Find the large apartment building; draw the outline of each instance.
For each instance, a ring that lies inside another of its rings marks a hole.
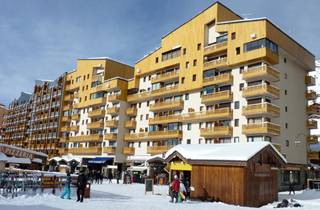
[[[105,161],[121,163],[125,162],[125,157],[122,152],[123,141],[126,130],[124,124],[127,119],[126,112],[127,106],[127,102],[128,79],[133,78],[133,67],[114,61],[108,58],[93,58],[89,59],[79,59],[75,70],[67,74],[63,105],[63,111],[60,144],[61,142],[60,154],[70,154],[90,159],[96,157],[103,157]]]

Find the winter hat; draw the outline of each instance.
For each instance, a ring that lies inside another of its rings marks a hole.
[[[176,175],[174,175],[174,179],[178,179],[178,176]]]

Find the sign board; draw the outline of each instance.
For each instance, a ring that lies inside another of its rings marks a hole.
[[[148,192],[152,192],[153,195],[154,193],[154,188],[153,190],[154,184],[154,180],[152,179],[145,179],[145,194]]]

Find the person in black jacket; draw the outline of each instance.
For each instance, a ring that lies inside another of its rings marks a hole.
[[[81,171],[81,172],[78,177],[77,182],[77,202],[83,202],[83,199],[85,190],[87,183],[87,178],[84,172],[85,171]]]

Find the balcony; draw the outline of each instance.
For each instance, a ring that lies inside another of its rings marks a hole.
[[[172,94],[178,92],[178,85],[174,85],[176,86],[172,86],[164,87],[154,90],[151,91],[151,96],[154,97],[158,97],[160,96]]]
[[[60,128],[61,133],[62,132],[65,132],[70,131],[70,126],[64,126]]]
[[[71,120],[71,116],[62,116],[61,121],[66,122],[70,122]]]
[[[266,65],[256,67],[247,69],[247,70],[242,72],[242,78],[247,81],[250,81],[260,79],[270,81],[278,81],[280,78],[280,72],[276,69],[270,66]]]
[[[245,135],[271,135],[276,136],[280,135],[280,126],[276,124],[268,122],[263,122],[265,123],[259,123],[243,125],[242,128],[242,133]]]
[[[98,142],[96,141],[101,142],[103,139],[103,135],[99,134],[90,134],[92,135],[87,135],[75,136],[69,137],[70,140],[68,141],[73,142]]]
[[[72,101],[73,99],[72,94],[68,94],[64,95],[64,101]]]
[[[66,154],[68,150],[65,148],[58,148],[58,152],[60,156]]]
[[[306,99],[309,100],[316,100],[317,98],[317,93],[316,92],[312,90],[308,90],[307,92],[306,90]]]
[[[316,79],[312,76],[305,76],[305,84],[308,86],[312,86],[316,85]]]
[[[153,83],[157,83],[162,81],[166,81],[176,79],[180,78],[179,77],[179,71],[175,71],[171,72],[160,74],[156,76],[151,78],[151,82]]]
[[[110,107],[112,108],[108,108],[106,109],[107,113],[107,114],[114,115],[118,115],[120,110],[120,108],[118,107]]]
[[[126,110],[126,114],[129,116],[136,116],[137,114],[137,108],[135,107],[131,107]]]
[[[87,123],[87,128],[90,129],[103,129],[104,127],[104,122],[102,121],[95,121],[97,122],[92,122],[88,124]]]
[[[111,140],[116,141],[117,139],[117,134],[115,133],[109,133],[104,135],[105,140]]]
[[[216,126],[214,127],[208,128],[204,128],[200,129],[200,136],[205,137],[203,138],[208,138],[225,137],[232,136],[233,131],[232,127],[226,126]]]
[[[133,147],[124,147],[123,150],[123,154],[126,155],[134,155],[135,151],[135,148]]]
[[[79,121],[80,119],[80,114],[74,114],[71,116],[71,120],[74,120]]]
[[[72,105],[68,104],[69,105],[64,105],[63,107],[63,111],[73,110],[71,109],[73,108]]]
[[[106,112],[104,109],[95,109],[97,110],[93,110],[88,113],[88,117],[92,118],[95,117],[104,117]]]
[[[201,96],[201,103],[206,104],[212,103],[216,103],[226,101],[232,101],[233,97],[233,95],[231,91],[229,90],[224,90],[226,91],[221,91],[204,95]]]
[[[147,147],[147,153],[151,155],[153,155],[165,153],[170,149],[173,147],[171,146],[153,146],[151,147]]]
[[[70,127],[70,131],[78,131],[79,130],[79,126],[77,125],[73,125],[71,126]]]
[[[309,144],[317,144],[318,142],[318,136],[314,135],[311,135],[306,138],[306,139]]]
[[[148,98],[150,98],[151,94],[151,92],[149,91],[143,91],[145,92],[135,93],[137,94],[128,95],[127,100],[129,102],[135,102],[142,101]]]
[[[184,102],[181,100],[174,100],[172,101],[166,101],[160,102],[153,104],[150,105],[150,111],[157,112],[157,111],[172,110],[183,109],[184,105]]]
[[[269,103],[261,103],[257,104],[252,104],[242,108],[242,115],[247,116],[260,116],[264,115],[276,117],[279,117],[280,113],[280,108],[277,106],[273,104]]]
[[[125,122],[125,128],[132,129],[136,128],[136,121],[134,120],[129,120]]]
[[[102,149],[103,153],[107,153],[112,155],[116,153],[116,147],[105,147],[103,148]]]
[[[208,78],[204,78],[203,81],[203,86],[215,85],[220,84],[229,84],[233,82],[233,77],[231,73],[224,73],[226,74],[222,74]]]
[[[320,160],[319,152],[313,152],[309,151],[307,154],[308,160]]]
[[[118,120],[108,120],[105,122],[105,126],[108,127],[114,128],[118,126]]]
[[[259,84],[261,85],[256,85],[247,87],[242,90],[242,93],[243,97],[247,97],[264,96],[268,96],[272,98],[276,99],[280,97],[280,92],[279,88],[270,85],[264,84]]]
[[[63,143],[64,142],[68,142],[69,141],[69,137],[60,137],[59,142]]]
[[[155,124],[166,124],[170,123],[177,122],[181,121],[182,117],[181,115],[166,115],[162,116],[155,116],[154,118],[150,118],[149,121],[149,123],[150,125]]]
[[[320,110],[318,105],[314,104],[315,105],[308,105],[306,108],[306,109],[307,114],[312,114],[317,115],[315,114],[320,114],[319,112]]]
[[[204,55],[207,55],[217,53],[222,51],[226,51],[227,49],[227,41],[223,41],[225,42],[216,43],[205,47],[204,50]]]
[[[102,98],[98,98],[90,99],[85,102],[79,104],[78,107],[79,109],[81,105],[81,107],[86,107],[96,105],[105,105],[107,101],[107,98],[105,97],[100,97]]]
[[[126,134],[124,140],[127,141],[133,141],[146,140],[150,139],[151,140],[162,139],[181,138],[182,138],[182,131],[178,130],[168,130],[164,131],[156,131],[140,133],[136,133]]]
[[[111,102],[117,102],[121,100],[125,100],[124,99],[123,95],[113,94],[114,95],[109,95],[108,97],[108,101]]]
[[[225,57],[223,58],[214,60],[207,62],[206,61],[203,65],[203,70],[207,70],[215,68],[222,67],[227,65],[227,57]]]
[[[317,121],[315,120],[307,120],[307,123],[306,124],[308,129],[317,129]]]
[[[84,147],[80,147],[78,148],[70,148],[68,149],[68,153],[70,153],[74,155],[101,155],[102,151],[102,148],[100,147],[90,147],[86,148]]]
[[[190,112],[182,115],[182,120],[183,122],[200,121],[212,120],[225,119],[230,119],[233,117],[233,113],[231,109],[229,108],[220,108],[218,109],[205,111],[199,112]]]

